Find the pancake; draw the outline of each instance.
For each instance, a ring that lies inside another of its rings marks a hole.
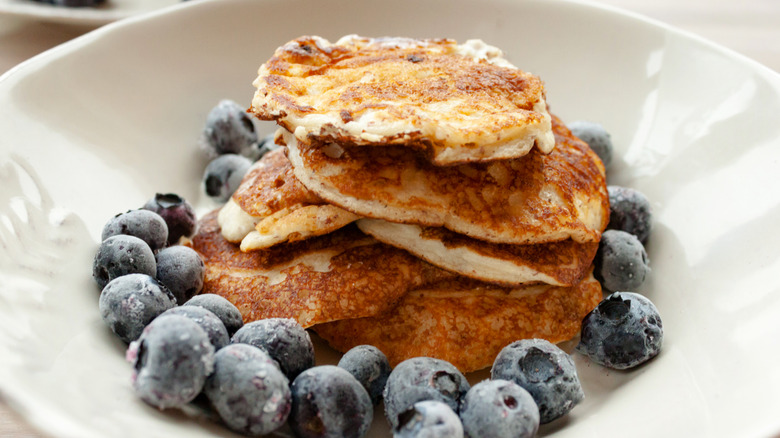
[[[302,143],[288,132],[284,135],[295,177],[310,190],[328,202],[361,216],[396,222],[444,228],[473,238],[498,243],[522,244],[551,242],[572,239],[577,242],[597,242],[608,221],[609,209],[604,166],[598,157],[585,143],[573,136],[560,120],[553,117],[556,146],[550,154],[543,154],[535,149],[523,158],[445,167],[434,166],[415,152],[401,146],[388,146],[381,148],[353,147]]]
[[[297,208],[281,210],[263,219],[256,224],[255,230],[250,232],[242,239],[240,247],[241,251],[249,251],[268,248],[281,243],[298,241],[332,232],[358,219],[357,215],[332,205],[324,204],[322,205],[310,205]]]
[[[380,241],[408,251],[414,255],[434,265],[470,278],[509,286],[530,283],[543,283],[560,286],[571,286],[579,282],[588,271],[598,248],[598,242],[578,243],[570,239],[564,241],[542,244],[519,245],[490,243],[466,237],[440,227],[421,227],[417,225],[399,224],[376,219],[361,219],[356,223],[362,231]]]
[[[379,242],[359,231],[354,225],[342,228],[332,233],[298,242],[277,245],[269,249],[245,253],[240,251],[238,246],[225,240],[220,232],[215,212],[211,212],[200,221],[198,231],[189,245],[201,255],[206,266],[206,273],[203,293],[213,293],[223,296],[237,306],[246,322],[273,317],[294,318],[306,328],[315,324],[342,319],[376,315],[390,310],[406,292],[425,284],[454,276],[411,255],[407,252]]]
[[[304,36],[279,47],[268,61],[261,66],[254,84],[256,90],[250,110],[261,120],[275,120],[302,141],[318,140],[358,146],[395,145],[425,150],[433,163],[440,165],[521,157],[534,147],[547,154],[554,146],[543,84],[538,77],[518,69],[505,60],[501,50],[473,39],[461,45],[446,39],[417,40],[405,38],[365,38],[352,35],[342,38],[334,44],[320,37]]]
[[[286,157],[284,147],[268,153],[251,168],[231,198],[218,213],[218,221],[223,237],[234,244],[240,242],[242,252],[267,248],[280,243],[302,240],[334,231],[357,219],[357,215],[327,203],[305,187],[295,178],[291,164]]]
[[[495,288],[475,281],[461,278],[442,281],[408,293],[391,312],[374,317],[338,321],[314,326],[313,330],[336,349],[343,352],[362,344],[374,345],[386,355],[393,366],[406,359],[418,356],[436,357],[450,362],[463,372],[470,372],[491,366],[496,356],[503,347],[518,339],[541,338],[557,343],[571,339],[579,333],[582,319],[598,304],[602,296],[600,284],[589,274],[580,284],[569,288],[543,285],[530,286],[514,289]]]

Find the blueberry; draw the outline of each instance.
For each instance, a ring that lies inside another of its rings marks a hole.
[[[644,247],[634,235],[618,230],[607,230],[602,235],[598,250],[594,262],[594,275],[601,283],[604,288],[609,291],[631,291],[636,290],[642,285],[650,271],[648,257]]]
[[[220,319],[213,313],[201,307],[193,306],[180,306],[169,309],[162,314],[169,315],[171,314],[184,316],[196,322],[206,333],[215,351],[217,351],[229,344],[229,337],[226,328]]]
[[[102,290],[99,300],[99,308],[102,319],[120,339],[127,343],[135,340],[140,336],[145,326],[159,315],[176,305],[175,297],[152,277],[144,274],[128,274],[114,279]]]
[[[610,206],[610,220],[607,228],[612,229],[625,231],[636,236],[640,242],[646,242],[650,234],[652,226],[652,212],[649,200],[645,195],[635,189],[616,186],[607,186],[608,190]]]
[[[540,421],[539,410],[533,398],[528,391],[512,381],[498,379],[480,382],[472,387],[465,397],[460,412],[460,416],[466,436],[472,438],[493,438],[508,437],[527,438],[534,437],[537,433]]]
[[[244,108],[232,100],[223,99],[208,113],[200,144],[210,158],[225,154],[238,154],[257,159],[256,155],[258,148],[258,139],[253,122]]]
[[[663,328],[661,318],[655,305],[647,298],[635,293],[625,292],[617,292],[608,296],[592,311],[583,319],[581,338],[577,351],[588,356],[592,361],[613,369],[626,369],[634,367],[654,357],[659,353],[663,340]]]
[[[393,438],[462,438],[464,435],[463,427],[457,414],[445,403],[439,401],[429,400],[416,402],[412,407],[400,415],[399,427],[393,431]]]
[[[373,419],[373,407],[369,396],[365,389],[350,373],[343,369],[332,365],[312,367],[301,373],[291,384],[292,407],[289,419],[290,426],[297,437],[313,438],[320,437],[346,438],[351,437],[362,437],[366,435]]]
[[[242,156],[234,154],[226,154],[218,157],[211,161],[207,166],[204,173],[203,181],[205,192],[210,198],[217,202],[223,203],[228,201],[240,184],[244,176],[253,163],[248,159]]]
[[[190,319],[179,315],[167,315],[158,317],[145,328],[139,339],[131,343],[126,355],[128,361],[133,363],[134,369],[132,378],[134,390],[138,396],[146,402],[161,409],[176,407],[181,407],[192,400],[201,392],[207,376],[213,371],[214,349],[208,339],[207,335],[199,325]]]
[[[150,210],[159,214],[165,221],[168,227],[168,244],[171,245],[178,243],[181,237],[189,237],[194,234],[197,226],[197,219],[194,209],[191,204],[179,196],[171,193],[165,194],[157,193],[154,198],[148,201],[143,207],[143,209]]]
[[[215,356],[214,371],[207,379],[204,388],[204,393],[224,423],[231,429],[240,433],[253,436],[267,434],[279,428],[287,421],[291,408],[291,395],[287,378],[280,371],[273,360],[262,350],[247,344],[232,344],[218,351]]]
[[[167,225],[161,216],[151,211],[140,209],[121,213],[115,216],[104,226],[102,234],[102,241],[112,236],[122,234],[135,236],[145,241],[153,251],[157,251],[167,245],[168,233]]]
[[[386,356],[376,347],[369,345],[360,345],[351,349],[344,354],[338,363],[339,367],[343,368],[352,374],[367,390],[371,398],[374,405],[376,405],[382,400],[382,396],[388,376],[392,370]]]
[[[201,291],[203,287],[205,276],[205,265],[198,253],[190,247],[176,245],[166,248],[159,252],[156,257],[157,268],[156,273],[158,281],[166,285],[176,297],[178,303],[184,303]]]
[[[469,383],[461,372],[451,364],[443,360],[427,357],[416,357],[404,361],[397,365],[388,378],[384,391],[385,413],[388,420],[394,429],[399,426],[400,415],[411,407],[417,402],[427,400],[434,400],[446,403],[454,412],[458,412],[460,402],[470,388]]]
[[[613,152],[614,147],[611,140],[611,136],[600,124],[588,121],[576,121],[569,124],[569,127],[573,135],[584,141],[599,157],[602,161],[605,167],[609,165],[612,160]]]
[[[101,243],[93,262],[93,278],[102,289],[112,280],[125,274],[138,273],[146,274],[152,277],[156,276],[156,263],[154,254],[148,244],[137,237],[126,235],[117,235],[108,238]]]
[[[296,320],[284,318],[269,318],[250,322],[237,331],[231,339],[231,343],[245,343],[256,346],[264,351],[279,364],[281,371],[292,381],[303,371],[314,366],[314,348],[309,335]]]
[[[214,313],[224,324],[228,332],[229,336],[233,336],[237,330],[243,326],[243,319],[239,309],[229,301],[223,297],[215,294],[201,294],[193,297],[183,305],[187,306],[197,306],[202,307]]]
[[[527,339],[514,342],[503,348],[496,358],[491,371],[491,378],[495,380],[499,379],[512,381],[522,387],[530,393],[538,407],[541,423],[548,423],[566,414],[577,404],[583,400],[584,396],[574,364],[570,356],[555,345],[543,339]]]

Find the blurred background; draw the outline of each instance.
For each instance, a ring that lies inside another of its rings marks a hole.
[[[698,35],[740,53],[780,73],[780,0],[601,0],[596,2],[636,13]],[[22,16],[3,14],[0,9],[0,74],[4,73],[17,64],[41,52],[95,29],[98,25],[70,24],[53,21],[44,21]],[[41,438],[32,430],[0,398],[0,437],[11,438]],[[4,3],[19,0],[0,0],[0,6]]]

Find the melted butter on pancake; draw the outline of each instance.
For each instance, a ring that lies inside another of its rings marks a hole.
[[[505,60],[500,50],[476,40],[459,45],[450,39],[418,40],[403,38],[366,38],[350,35],[333,44],[319,37],[301,37],[278,48],[271,59],[260,67],[251,109],[260,119],[275,120],[302,141],[319,140],[351,145],[398,145],[427,150],[435,164],[439,165],[520,157],[528,153],[534,145],[544,153],[549,153],[555,145],[542,82],[538,77],[518,69]]]

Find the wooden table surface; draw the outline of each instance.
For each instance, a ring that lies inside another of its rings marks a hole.
[[[745,0],[741,1],[725,0],[600,0],[600,2],[632,11],[694,33],[734,50],[780,72],[780,0]],[[0,17],[0,74],[26,59],[68,40],[94,29],[94,27],[48,23],[14,17]],[[43,436],[36,432],[0,398],[0,438],[39,438]]]

